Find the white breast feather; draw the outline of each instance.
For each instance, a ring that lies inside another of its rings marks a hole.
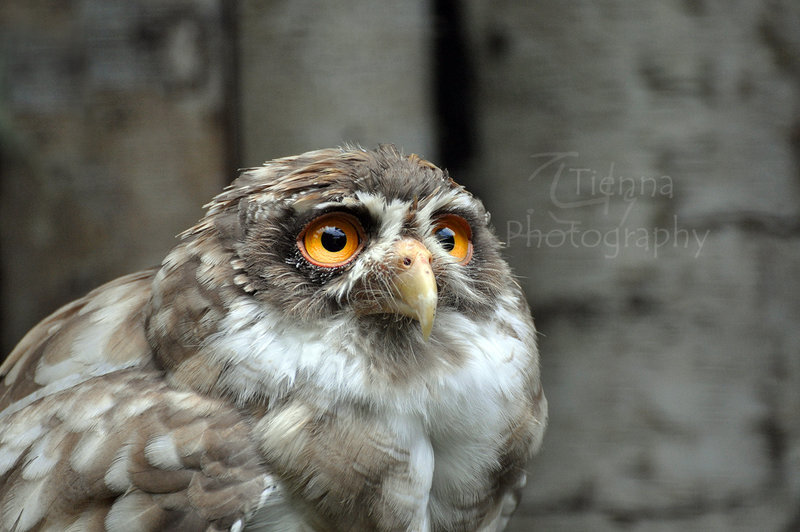
[[[324,324],[302,323],[286,319],[277,311],[266,312],[263,305],[243,296],[234,304],[220,327],[221,333],[211,338],[206,347],[211,356],[229,364],[232,369],[223,378],[222,383],[239,394],[241,401],[259,394],[286,394],[302,373],[305,381],[320,390],[324,397],[365,401],[399,413],[419,415],[426,419],[433,414],[446,417],[448,424],[459,419],[468,419],[472,429],[476,419],[496,419],[507,407],[507,401],[522,391],[524,370],[529,363],[528,347],[519,340],[506,335],[495,322],[474,322],[455,312],[441,311],[437,317],[429,352],[421,356],[435,356],[437,332],[440,338],[465,356],[467,362],[447,373],[437,372],[427,378],[423,377],[397,388],[374,382],[374,375],[368,371],[366,355],[353,352],[357,343],[345,341],[350,328],[347,318],[328,318]]]

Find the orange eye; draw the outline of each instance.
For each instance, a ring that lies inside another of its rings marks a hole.
[[[311,263],[317,266],[331,268],[345,265],[353,259],[363,246],[364,234],[362,226],[354,216],[344,213],[330,213],[312,220],[298,236],[297,245],[304,257]]]
[[[445,215],[439,219],[434,229],[434,235],[445,250],[452,256],[458,260],[460,264],[466,264],[470,261],[472,254],[471,230],[467,221],[461,217],[456,215]]]

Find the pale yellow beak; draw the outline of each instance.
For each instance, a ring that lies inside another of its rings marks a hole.
[[[423,337],[426,341],[430,337],[436,312],[437,302],[437,284],[431,266],[431,253],[420,241],[410,238],[403,238],[395,244],[394,249],[397,262],[393,269],[397,272],[394,277],[395,296],[390,304],[390,310],[417,320],[421,326]]]

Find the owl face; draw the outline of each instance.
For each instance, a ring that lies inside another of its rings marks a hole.
[[[374,151],[349,151],[327,150],[280,161],[280,165],[249,170],[233,184],[230,193],[219,198],[211,211],[219,219],[236,218],[239,226],[229,243],[238,256],[236,282],[258,300],[280,308],[284,314],[301,321],[346,315],[373,331],[376,320],[384,329],[426,339],[431,333],[436,313],[451,310],[478,316],[492,306],[508,270],[498,253],[499,243],[487,227],[488,216],[481,203],[438,168],[416,156],[404,157],[395,148],[386,146]]]

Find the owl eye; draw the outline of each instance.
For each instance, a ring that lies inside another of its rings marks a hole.
[[[364,239],[364,232],[362,226],[354,216],[344,213],[329,213],[312,220],[304,229],[297,238],[297,245],[306,260],[317,266],[329,268],[338,267],[346,264],[352,260],[363,247]]]
[[[450,214],[439,218],[434,228],[434,235],[445,250],[452,256],[458,260],[460,264],[466,264],[470,261],[472,254],[471,230],[467,221],[459,216]]]

